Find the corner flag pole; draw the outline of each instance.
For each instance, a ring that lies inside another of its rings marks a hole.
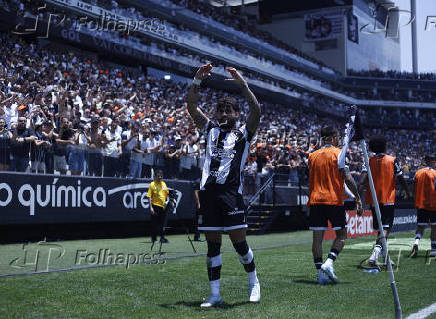
[[[390,257],[388,252],[388,248],[386,238],[384,234],[379,205],[375,190],[374,184],[371,171],[369,164],[369,159],[365,139],[361,139],[360,144],[363,154],[365,164],[367,168],[368,179],[374,206],[378,222],[379,229],[378,230],[381,236],[382,243],[383,249],[386,254],[386,260],[388,271],[390,276],[392,293],[393,293],[395,309],[395,319],[402,319],[402,311],[395,280],[391,262]]]

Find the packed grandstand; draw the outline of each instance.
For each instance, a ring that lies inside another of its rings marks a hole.
[[[198,179],[204,158],[204,140],[186,113],[187,79],[179,77],[163,77],[148,72],[145,63],[138,66],[126,56],[117,56],[76,47],[70,42],[41,40],[16,32],[0,34],[3,51],[0,67],[0,117],[4,119],[4,130],[1,121],[0,159],[3,170],[26,170],[43,173],[56,172],[99,176],[150,177],[154,169],[163,167],[167,178]],[[67,17],[56,24],[62,28],[114,42],[121,46],[143,50],[166,61],[177,61],[186,66],[184,75],[192,77],[192,68],[211,61],[216,70],[216,76],[223,77],[230,61],[243,72],[251,86],[264,89],[261,93],[262,116],[260,129],[251,147],[246,172],[247,180],[260,182],[259,177],[269,176],[273,171],[288,176],[291,183],[306,182],[307,154],[318,146],[320,127],[328,122],[342,127],[344,106],[353,102],[362,105],[360,112],[367,136],[378,133],[384,133],[390,142],[389,153],[396,154],[407,177],[411,177],[420,165],[423,154],[430,152],[434,143],[436,117],[434,109],[418,106],[435,103],[436,94],[426,86],[435,84],[434,74],[414,74],[376,70],[369,72],[349,70],[349,77],[343,77],[322,63],[275,39],[269,33],[258,31],[253,21],[237,19],[197,1],[175,1],[166,5],[169,11],[184,10],[195,19],[207,19],[235,35],[226,41],[209,30],[194,30],[192,26],[173,22],[166,16],[161,17],[165,31],[157,36],[155,31],[136,31],[129,33],[105,30],[93,31],[91,21],[80,23],[78,15],[55,7],[41,11],[37,1],[0,0],[3,9],[7,14],[17,13],[24,20],[37,16],[46,21],[54,8]],[[142,20],[157,13],[140,6],[132,7],[121,1],[93,1],[89,3],[124,17]],[[200,105],[205,114],[211,114],[218,98],[235,93],[227,87],[213,89],[207,85],[202,88]],[[357,175],[361,168],[361,156],[357,145],[352,144],[348,155],[350,168]],[[13,134],[37,137],[21,141],[13,140]],[[245,117],[248,106],[240,96],[238,102],[244,107],[241,116]],[[22,116],[27,120],[25,131],[17,124]],[[385,84],[382,79],[398,80],[395,85]],[[29,164],[11,165],[18,158]],[[374,90],[373,81],[379,81],[379,88]],[[237,43],[238,36],[246,40]],[[260,43],[257,47],[249,44]]]

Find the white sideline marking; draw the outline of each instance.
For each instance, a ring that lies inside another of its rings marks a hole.
[[[425,318],[434,313],[436,313],[436,303],[433,303],[433,304],[427,307],[422,309],[416,313],[410,315],[405,319],[421,319]]]
[[[389,238],[388,241],[388,246],[389,250],[394,251],[412,249],[413,244],[415,240],[412,238]],[[350,249],[364,250],[365,249],[372,249],[374,242],[372,241],[368,241],[366,242],[356,243],[345,245],[345,248]],[[426,238],[421,238],[419,246],[420,251],[424,252],[425,251],[431,249],[431,244],[430,239]]]

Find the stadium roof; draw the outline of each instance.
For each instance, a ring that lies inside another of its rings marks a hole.
[[[260,2],[260,0],[209,0],[209,4],[216,6],[241,6],[243,1],[245,5]],[[348,0],[328,0],[320,1],[318,0],[314,2],[316,2],[320,3],[321,1],[321,6],[326,5],[326,2],[328,6],[334,5],[345,5],[350,4]],[[374,0],[376,1],[383,2],[387,2],[384,0]]]
[[[258,0],[209,0],[209,3],[214,6],[220,7],[225,6],[241,6],[243,1],[245,6],[246,5],[254,3],[259,2]]]

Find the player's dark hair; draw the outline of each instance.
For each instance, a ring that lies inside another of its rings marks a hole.
[[[155,171],[155,176],[160,175],[160,176],[164,176],[163,170],[159,169]]]
[[[321,137],[323,138],[332,137],[339,134],[338,133],[337,129],[333,126],[329,125],[323,127],[322,126],[321,133]]]
[[[387,141],[385,136],[381,135],[375,135],[371,137],[369,141],[369,150],[375,153],[385,153],[386,151],[386,147]]]
[[[235,112],[239,112],[240,110],[239,106],[236,99],[232,97],[224,97],[219,99],[217,105],[217,109],[228,106],[231,106]]]

